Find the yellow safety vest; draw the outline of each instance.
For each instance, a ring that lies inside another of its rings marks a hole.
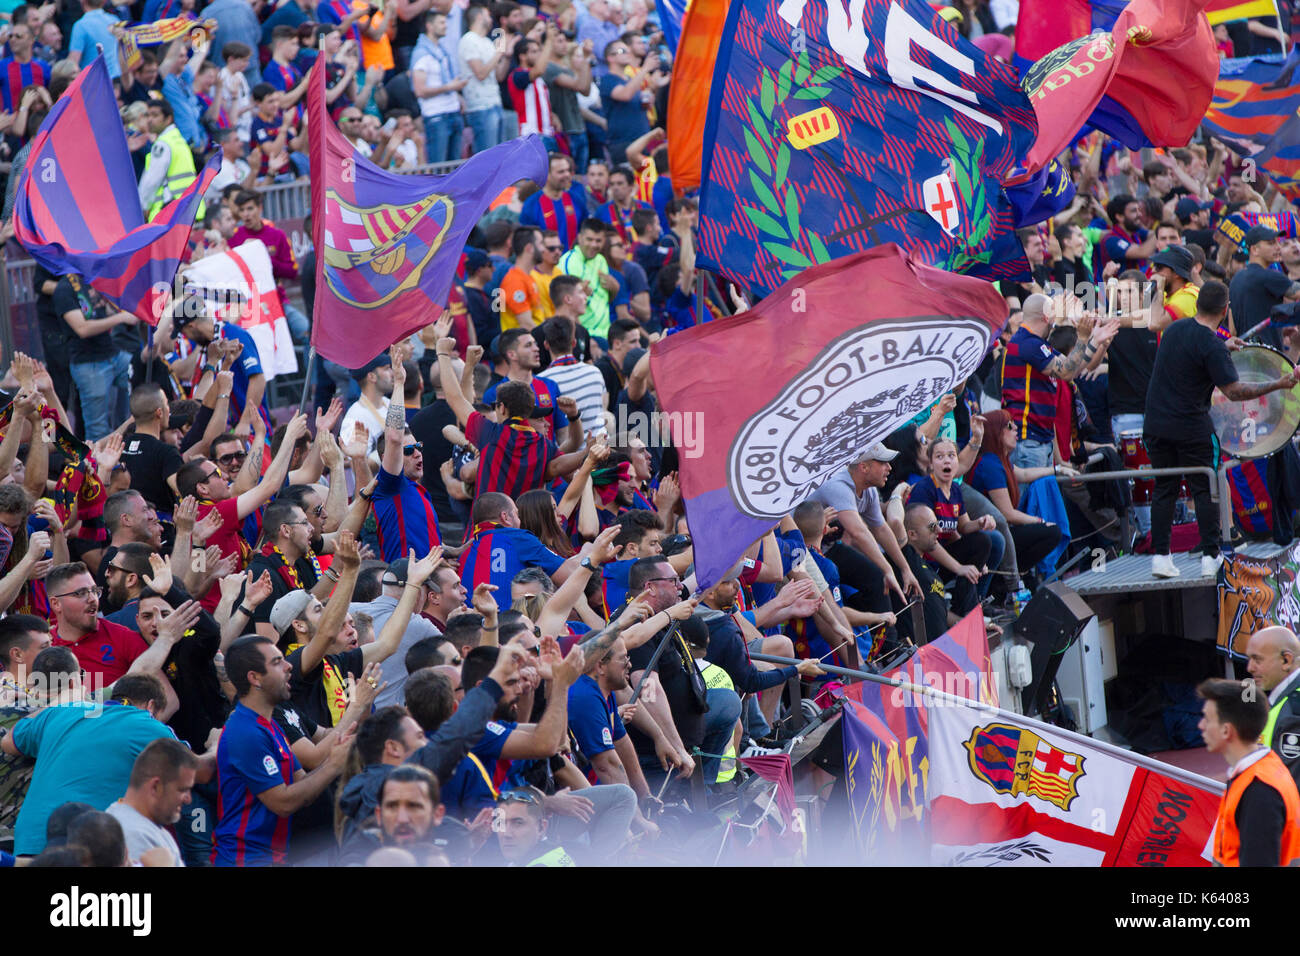
[[[734,683],[725,670],[713,663],[707,663],[701,670],[701,674],[708,688],[724,688],[734,691]],[[728,759],[720,761],[719,771],[715,783],[724,783],[729,781],[735,776],[736,770],[735,751],[733,741],[729,738],[724,754]]]
[[[572,859],[562,847],[557,847],[527,864],[527,867],[555,867],[572,868],[577,866],[576,862]]]
[[[1290,697],[1300,689],[1300,684],[1297,684],[1274,704],[1270,708],[1266,725],[1260,739],[1263,745],[1271,748],[1274,729],[1282,708],[1286,705]]]
[[[147,213],[147,220],[152,221],[164,207],[182,193],[197,177],[197,173],[192,153],[188,144],[174,124],[163,131],[159,136],[159,140],[164,142],[170,147],[170,161],[167,176]],[[205,204],[201,199],[196,212],[196,221],[205,215]],[[152,161],[152,150],[146,158],[146,173]]]

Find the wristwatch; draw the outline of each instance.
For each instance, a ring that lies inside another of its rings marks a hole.
[[[593,574],[600,569],[601,565],[593,562],[590,556],[585,556],[580,562],[580,567],[584,568],[593,573]]]

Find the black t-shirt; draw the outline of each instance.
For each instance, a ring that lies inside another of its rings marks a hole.
[[[273,554],[269,556],[257,554],[250,561],[248,568],[256,581],[264,571],[268,571],[272,587],[271,595],[256,608],[249,624],[270,623],[270,614],[275,602],[297,588],[293,587],[282,572],[283,563],[278,555]],[[305,556],[297,560],[294,565],[302,589],[310,591],[318,583],[318,578],[310,562]]]
[[[61,277],[53,295],[53,307],[56,315],[62,318],[73,311],[81,311],[86,319],[103,318],[103,309],[96,310],[91,304],[87,288],[76,275]],[[85,338],[78,337],[69,325],[68,359],[70,363],[81,363],[101,361],[112,358],[119,350],[113,341],[111,330]]]
[[[405,20],[394,14],[397,23],[395,35],[392,45],[394,49],[413,48],[424,33],[425,24],[428,13],[427,11],[419,14],[409,20]]]
[[[223,726],[231,706],[222,692],[216,676],[213,659],[220,646],[220,627],[210,613],[202,612],[192,634],[187,635],[175,645],[164,666],[164,672],[172,684],[180,703],[178,711],[168,722],[179,738],[188,743],[195,752],[202,752],[212,729]]]
[[[301,661],[304,648],[296,648],[287,658],[293,667],[290,686],[292,702],[300,712],[319,725],[330,727],[334,725],[326,697],[324,677],[327,663],[334,666],[341,682],[345,682],[348,673],[360,678],[364,668],[364,655],[362,649],[358,648],[341,653],[326,655],[325,660],[309,674],[303,675],[301,668]]]
[[[1256,325],[1269,317],[1273,307],[1282,303],[1292,281],[1285,273],[1249,262],[1232,280],[1229,288],[1231,312],[1237,333],[1243,335]],[[1282,346],[1280,331],[1274,328],[1268,328],[1254,336],[1259,342],[1281,350]]]
[[[34,267],[33,276],[33,289],[36,296],[35,309],[41,329],[42,338],[47,347],[65,344],[68,338],[75,335],[55,310],[52,294],[43,294],[41,290],[45,282],[53,281],[57,284],[60,278],[37,263]]]
[[[1111,415],[1145,413],[1146,401],[1157,350],[1157,335],[1148,329],[1126,328],[1117,332],[1107,352],[1108,372],[1108,401]]]
[[[1207,229],[1187,229],[1182,234],[1183,242],[1188,245],[1195,244],[1199,246],[1206,252],[1207,257],[1217,252],[1213,237],[1215,230]]]
[[[1239,799],[1234,818],[1240,835],[1239,862],[1240,866],[1275,867],[1279,865],[1282,840],[1286,825],[1286,809],[1284,799],[1275,788],[1257,778],[1247,785]]]
[[[273,720],[279,725],[291,747],[300,739],[313,740],[318,728],[317,724],[304,714],[290,702],[276,706],[273,712]]]
[[[1092,285],[1092,274],[1082,259],[1072,260],[1063,258],[1052,264],[1052,279],[1063,287],[1082,297],[1084,288]]]
[[[159,512],[170,514],[176,506],[176,497],[166,479],[176,474],[183,462],[180,452],[175,447],[148,434],[134,433],[126,438],[121,461],[131,475],[131,488],[140,492],[144,499]]]
[[[601,357],[596,363],[596,368],[602,373],[607,394],[611,396],[617,396],[624,386],[621,374],[610,357],[606,355]]]
[[[1214,387],[1236,382],[1239,377],[1224,342],[1211,330],[1194,319],[1182,319],[1171,324],[1162,335],[1147,397],[1144,430],[1147,434],[1172,440],[1191,439],[1211,436],[1213,428],[1209,415],[1210,401]]]
[[[701,746],[703,739],[705,715],[697,711],[689,678],[685,671],[680,653],[670,643],[660,656],[655,668],[669,704],[674,723],[686,747]],[[647,642],[629,652],[632,673],[645,670],[666,632],[662,630]],[[630,726],[628,730],[638,754],[654,754],[653,744]],[[617,619],[626,607],[625,603],[611,615],[611,620]]]
[[[428,491],[439,522],[459,523],[459,519],[453,509],[440,473],[441,464],[450,459],[452,454],[452,446],[443,435],[441,430],[448,424],[457,424],[456,416],[445,400],[439,399],[419,411],[410,421],[409,426],[414,437],[423,447],[423,469],[422,483]]]
[[[588,362],[591,355],[590,334],[586,328],[576,322],[574,356],[580,362]],[[537,343],[542,364],[535,372],[544,371],[551,363],[552,357],[545,343],[542,325],[538,325],[532,330],[532,334]]]
[[[474,326],[477,341],[487,349],[501,332],[500,317],[492,308],[490,299],[484,290],[466,285],[463,290],[467,312]]]

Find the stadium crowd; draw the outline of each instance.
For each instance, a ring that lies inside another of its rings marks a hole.
[[[182,300],[151,335],[75,276],[34,276],[43,360],[10,355],[0,452],[0,842],[4,861],[51,865],[453,864],[562,866],[688,858],[663,806],[679,799],[724,802],[750,773],[736,758],[774,753],[799,706],[790,684],[825,687],[824,663],[868,669],[983,606],[990,630],[1073,547],[1144,548],[1167,562],[1180,483],[1163,479],[1144,501],[1125,484],[1057,481],[1130,461],[1126,438],[1155,464],[1210,464],[1206,386],[1233,387],[1228,348],[1300,293],[1300,241],[1255,226],[1239,244],[1215,227],[1233,214],[1275,210],[1280,202],[1215,140],[1143,156],[1092,133],[1066,155],[1078,197],[1066,211],[1020,234],[1034,278],[1002,285],[1012,319],[978,373],[830,478],[711,588],[697,589],[678,476],[681,456],[659,415],[647,348],[660,337],[748,306],[740,294],[695,271],[696,202],[673,194],[662,125],[672,63],[646,0],[473,4],[458,1],[148,0],[128,6],[66,1],[8,7],[0,128],[15,169],[61,90],[102,49],[117,92],[147,214],[184,189],[213,149],[223,157],[196,231],[191,263],[258,238],[267,246],[292,339],[307,342],[315,293],[315,254],[265,217],[264,188],[306,175],[305,77],[317,57],[327,57],[330,115],[373,163],[398,171],[451,162],[521,134],[539,133],[551,154],[545,183],[508,189],[472,234],[447,311],[422,331],[357,369],[320,361],[309,408],[275,408],[255,338],[199,297]],[[975,0],[947,13],[986,50],[1007,52],[1016,4]],[[1206,562],[1218,560],[1218,529],[1207,487],[1188,477]],[[1297,358],[1300,338],[1278,325],[1257,336]],[[802,661],[786,667],[751,660],[753,652]],[[12,237],[12,174],[2,236]],[[1136,536],[1120,533],[1133,507]]]

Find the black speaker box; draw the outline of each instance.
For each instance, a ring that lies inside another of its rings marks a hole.
[[[1065,583],[1058,581],[1040,587],[1033,595],[1014,625],[1014,633],[1031,643],[1032,680],[1029,686],[1023,689],[1022,698],[1025,714],[1032,716],[1040,712],[1049,693],[1063,654],[1074,642],[1094,615],[1087,603]]]

